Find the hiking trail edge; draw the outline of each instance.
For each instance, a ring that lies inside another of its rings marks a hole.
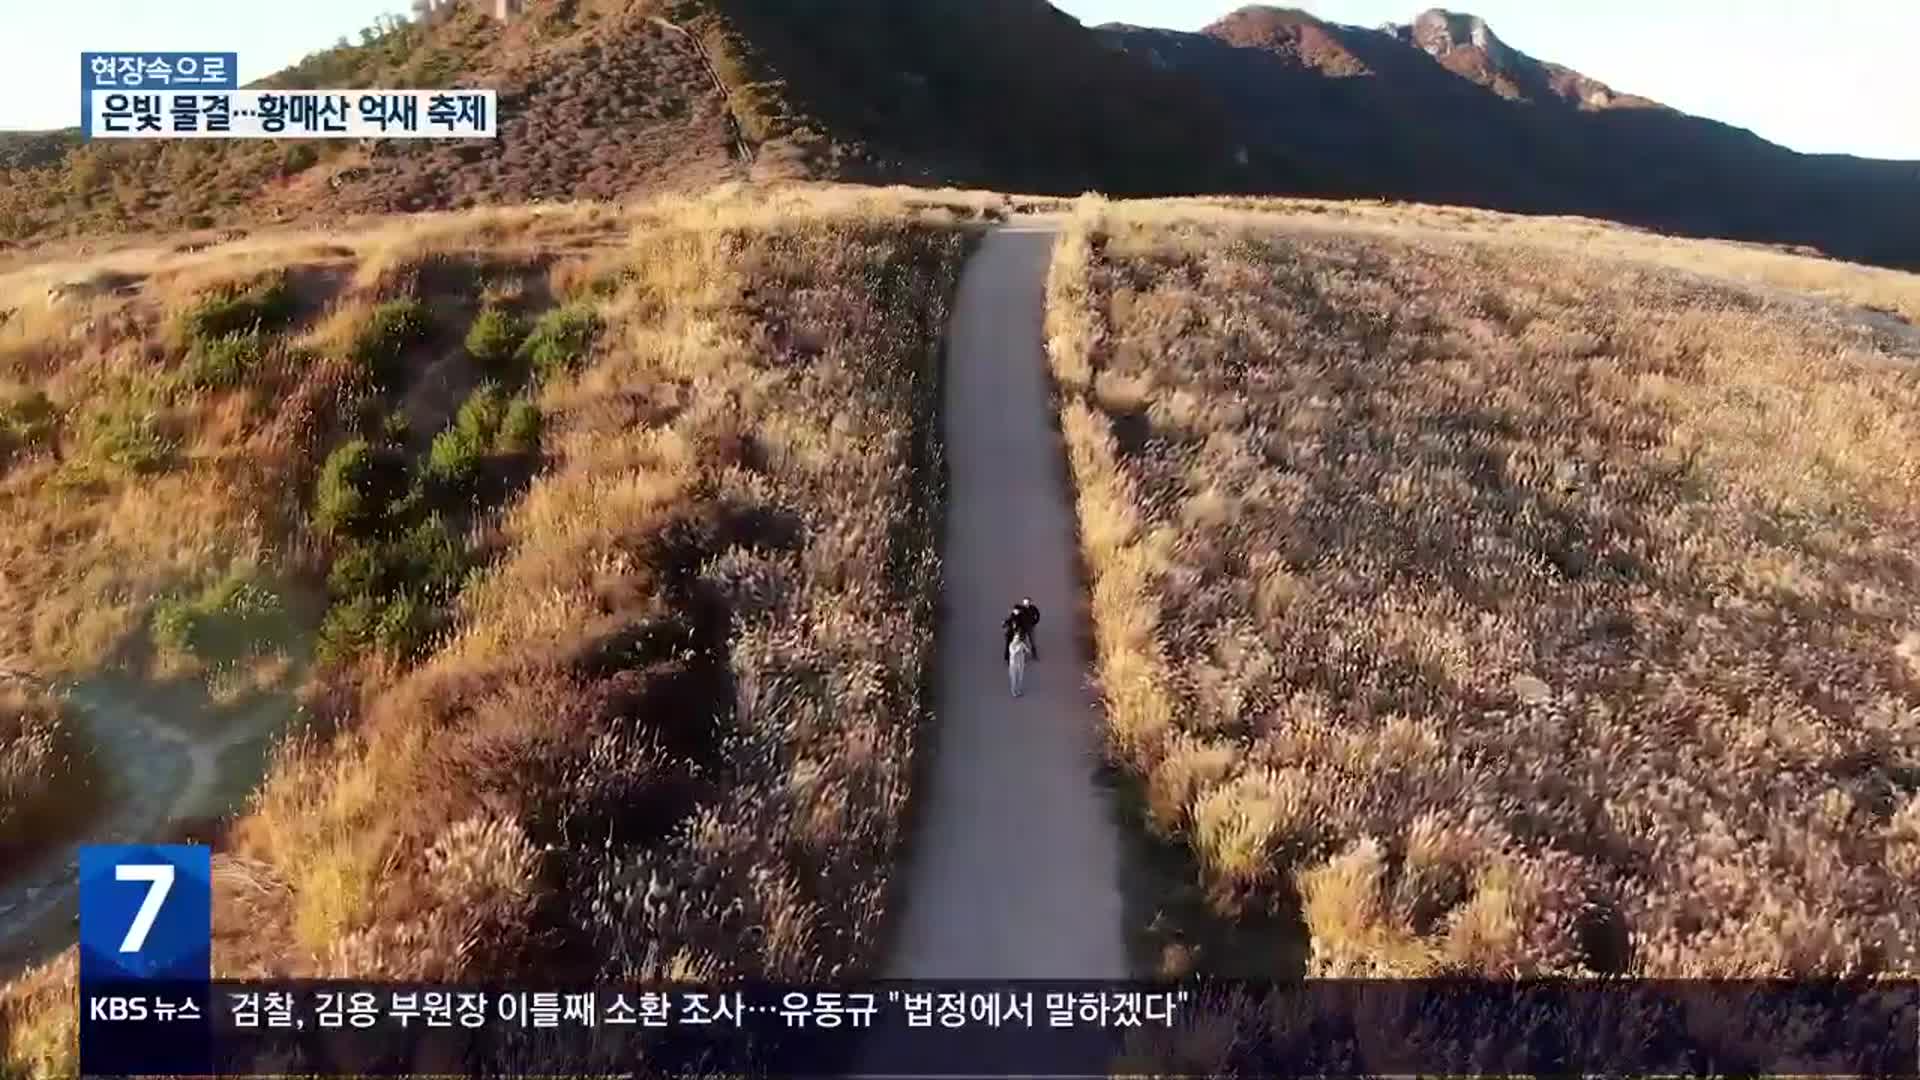
[[[887,978],[1122,979],[1130,973],[1123,931],[1122,844],[1111,792],[1099,783],[1098,713],[1089,687],[1075,523],[1065,453],[1056,431],[1042,338],[1046,280],[1058,224],[1038,219],[1000,227],[988,235],[963,274],[948,344],[943,422],[949,472],[944,543],[944,599],[938,631],[937,714],[904,883],[884,973]],[[1036,638],[1040,660],[1029,664],[1022,698],[1010,697],[1000,621],[1021,596],[1032,596],[1043,616]]]

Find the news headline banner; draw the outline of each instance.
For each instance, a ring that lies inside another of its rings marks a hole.
[[[494,138],[497,134],[497,98],[494,90],[408,90],[302,91],[230,90],[202,92],[180,90],[150,91],[90,89],[88,93],[88,130],[95,139],[405,138],[440,139]]]
[[[612,1075],[632,1073],[947,1077],[1019,1074],[1064,1077],[1222,1069],[1232,1076],[1522,1075],[1674,1075],[1920,1076],[1920,982],[1850,983],[1312,981],[1300,983],[890,982],[837,986],[503,987],[349,982],[82,981],[82,1069],[85,1074],[400,1075],[411,1073]]]
[[[84,137],[92,138],[91,94],[95,89],[221,91],[237,88],[238,53],[228,52],[83,52],[81,56],[81,123]]]

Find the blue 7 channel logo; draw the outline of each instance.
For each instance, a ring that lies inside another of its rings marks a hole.
[[[211,855],[209,847],[193,845],[82,846],[79,855],[80,1021],[80,1072],[90,1076],[163,1075],[200,1076],[213,1074],[211,1003]]]
[[[126,981],[205,982],[210,980],[211,924],[210,848],[197,845],[102,845],[82,847],[79,854],[79,904],[80,976],[82,982]]]

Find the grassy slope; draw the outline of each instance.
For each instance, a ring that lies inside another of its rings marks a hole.
[[[135,295],[98,301],[93,316],[150,345],[163,373],[178,362],[146,306],[187,280],[249,274],[290,257],[302,286],[336,290],[284,335],[311,339],[320,355],[218,395],[185,394],[176,426],[194,439],[152,476],[264,475],[257,489],[227,482],[185,503],[185,535],[250,536],[254,564],[314,591],[352,544],[317,535],[304,493],[311,486],[248,432],[246,404],[297,396],[328,363],[327,335],[367,324],[374,301],[413,294],[427,300],[437,335],[405,352],[384,408],[319,409],[303,461],[397,414],[420,428],[394,446],[427,469],[423,440],[451,422],[433,387],[474,362],[457,346],[478,294],[529,313],[562,301],[594,311],[600,328],[589,361],[524,390],[544,416],[538,473],[473,511],[444,506],[467,573],[420,660],[369,642],[380,655],[319,665],[304,690],[316,726],[284,747],[252,810],[232,825],[215,864],[219,970],[440,976],[525,969],[627,978],[667,972],[826,978],[868,962],[906,802],[937,578],[936,345],[976,209],[920,209],[885,193],[468,214],[398,223],[323,245],[261,242],[261,255],[157,252]],[[56,967],[27,975],[3,997],[12,1058],[57,1063],[70,1015]],[[69,610],[122,606],[96,650],[47,656],[79,668],[136,640],[163,588],[68,596],[51,570],[35,580]],[[47,487],[17,487],[11,511],[25,522],[126,502],[137,485],[109,477],[71,500]],[[16,350],[11,371],[66,398],[77,370],[129,363],[111,340],[30,367]],[[69,466],[43,445],[13,462],[8,483],[40,484]],[[62,557],[115,563],[113,529],[78,529]],[[230,563],[199,545],[175,557],[217,581]],[[292,504],[254,501],[290,486]],[[214,468],[223,453],[251,467]],[[160,559],[154,575],[185,571]]]
[[[1609,230],[1450,210],[1357,208],[1300,203],[1254,208],[1093,205],[1058,253],[1050,313],[1114,750],[1145,781],[1152,825],[1188,844],[1221,913],[1302,908],[1316,974],[1540,973],[1608,970],[1653,975],[1805,975],[1912,969],[1920,714],[1920,568],[1904,540],[1920,526],[1919,379],[1912,348],[1779,292],[1808,285],[1858,304],[1920,306],[1915,278],[1721,245],[1686,245]],[[1754,291],[1672,269],[1676,265],[1767,282]]]
[[[0,404],[12,417],[39,416],[37,424],[14,424],[15,438],[0,468],[0,573],[9,587],[0,594],[0,663],[51,675],[97,668],[138,628],[149,606],[170,590],[197,588],[229,570],[256,566],[288,514],[277,493],[302,484],[304,463],[327,421],[317,411],[343,389],[345,372],[336,358],[303,356],[297,337],[324,349],[325,329],[293,326],[232,386],[197,386],[189,378],[189,345],[178,337],[178,321],[204,291],[250,280],[266,263],[246,258],[155,269],[136,295],[100,294],[48,305],[43,273],[10,274],[0,285],[24,312],[0,328]],[[317,277],[334,271],[338,259],[313,245],[277,255],[276,261],[301,262]]]

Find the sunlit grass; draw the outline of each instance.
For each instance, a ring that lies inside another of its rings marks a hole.
[[[1252,916],[1299,904],[1318,975],[1631,973],[1660,976],[1810,976],[1913,970],[1916,894],[1905,775],[1920,758],[1920,567],[1904,538],[1920,531],[1920,367],[1887,324],[1864,329],[1855,306],[1920,313],[1920,278],[1738,245],[1676,241],[1599,225],[1436,208],[1278,201],[1086,202],[1055,255],[1048,330],[1078,499],[1111,751],[1143,779],[1151,825],[1188,843],[1219,912]]]

